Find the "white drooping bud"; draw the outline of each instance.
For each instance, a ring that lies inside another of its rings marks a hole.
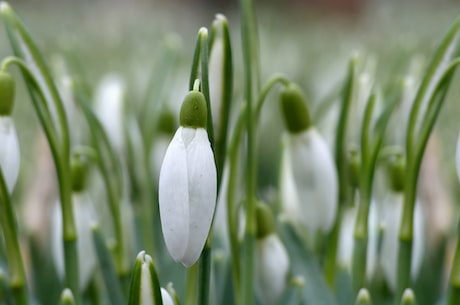
[[[261,302],[261,304],[271,305],[272,304],[276,304],[286,287],[289,268],[289,259],[287,251],[279,238],[276,234],[272,233],[256,241],[256,251],[255,255],[256,259],[256,270],[255,289],[257,296]]]
[[[279,299],[286,287],[289,268],[289,259],[287,251],[279,238],[275,232],[275,220],[272,212],[268,206],[264,204],[258,204],[256,208],[256,222],[257,226],[256,235],[257,238],[255,251],[256,263],[255,270],[256,274],[255,285],[255,289],[257,296],[261,303],[266,305],[277,304]]]
[[[338,178],[334,160],[325,140],[312,125],[310,114],[306,103],[306,99],[300,87],[294,84],[288,84],[281,93],[281,108],[288,133],[283,137],[283,149],[281,165],[280,194],[284,213],[291,221],[304,224],[314,235],[317,231],[328,232],[332,227],[336,217],[338,192]]]
[[[6,185],[9,193],[11,194],[16,184],[19,172],[20,162],[20,155],[19,144],[15,127],[14,122],[12,118],[8,116],[0,116],[0,167],[3,173]]]
[[[95,96],[95,112],[108,135],[109,139],[115,150],[119,153],[123,151],[124,141],[124,114],[125,82],[119,75],[111,74],[102,79],[97,89]]]
[[[335,164],[331,153],[325,141],[315,128],[309,128],[303,132],[284,135],[283,142],[283,152],[281,164],[280,194],[284,213],[290,219],[296,222],[301,222],[312,232],[320,231],[323,232],[329,232],[334,224],[337,212],[338,180]]]
[[[160,172],[159,183],[159,205],[161,222],[164,239],[169,252],[175,261],[181,262],[184,266],[189,267],[197,261],[203,248],[209,232],[216,204],[217,190],[217,173],[213,154],[206,129],[206,106],[203,95],[197,91],[192,91],[186,97],[182,106],[180,118],[181,125],[176,132],[167,149]]]
[[[94,206],[92,201],[86,191],[74,192],[72,196],[73,209],[76,228],[78,236],[77,241],[77,252],[79,264],[79,285],[81,292],[85,289],[89,283],[95,269],[97,260],[96,253],[94,248],[91,227],[96,221]],[[60,202],[57,202],[54,208],[52,216],[52,249],[53,257],[58,274],[64,279],[65,273],[63,239],[63,228]]]

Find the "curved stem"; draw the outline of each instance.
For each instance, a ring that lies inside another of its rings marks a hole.
[[[52,125],[49,111],[32,94],[32,101],[42,126],[47,137],[54,161],[58,178],[63,224],[63,232],[64,254],[67,286],[71,289],[75,297],[77,304],[80,304],[78,264],[77,247],[76,248],[77,233],[74,218],[71,195],[70,166],[70,158],[69,151],[66,147],[65,141],[59,145],[56,135],[56,129],[63,126],[56,127]],[[33,89],[42,101],[46,101],[45,95],[35,76],[24,61],[15,57],[8,57],[2,63],[2,69],[7,69],[11,64],[15,64],[20,67],[29,86],[33,86]],[[61,130],[65,132],[65,128]]]

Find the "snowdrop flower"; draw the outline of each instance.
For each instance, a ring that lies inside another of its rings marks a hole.
[[[203,248],[209,232],[215,208],[217,192],[217,186],[216,169],[213,152],[211,148],[206,129],[207,110],[204,96],[195,89],[186,96],[180,111],[180,125],[167,149],[160,172],[159,183],[159,205],[161,222],[163,234],[168,251],[175,261],[181,262],[184,266],[189,267],[197,261]]]
[[[134,268],[129,295],[129,304],[142,305],[152,305],[156,304],[155,299],[155,292],[159,288],[161,295],[163,305],[173,305],[175,304],[172,297],[166,289],[162,288],[158,287],[159,283],[158,279],[152,258],[143,251],[141,251],[137,256]]]
[[[72,163],[72,197],[73,209],[78,238],[77,241],[77,252],[79,264],[79,285],[81,292],[85,289],[89,283],[96,265],[97,259],[94,247],[91,227],[96,221],[94,205],[84,186],[86,172],[86,168],[78,161]],[[63,228],[60,201],[55,204],[52,216],[52,236],[51,241],[52,252],[57,271],[61,278],[65,276],[64,253],[62,238],[63,234]]]
[[[288,132],[283,137],[283,150],[281,163],[280,194],[285,215],[294,222],[301,222],[313,233],[317,231],[326,232],[330,231],[334,223],[337,211],[338,179],[334,161],[331,153],[325,141],[314,127],[312,127],[305,99],[299,87],[291,83],[282,93],[281,98],[282,108]]]
[[[258,205],[257,210],[257,238],[255,252],[256,258],[255,274],[256,278],[255,283],[255,289],[257,296],[262,303],[267,305],[276,304],[286,288],[287,278],[289,270],[289,259],[287,251],[279,238],[274,231],[274,221],[271,212],[266,205]]]
[[[8,192],[11,194],[17,181],[20,163],[20,153],[18,140],[14,122],[11,116],[14,104],[14,91],[15,93],[14,81],[8,73],[4,72],[0,72],[0,166],[6,185]]]

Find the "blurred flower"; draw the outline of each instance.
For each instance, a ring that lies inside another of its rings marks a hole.
[[[114,74],[107,74],[101,81],[97,89],[95,96],[95,112],[102,125],[106,131],[110,141],[117,153],[121,153],[123,151],[124,143],[124,105],[125,83],[121,76]]]
[[[270,234],[263,238],[256,241],[256,276],[255,287],[258,298],[262,301],[262,304],[276,304],[286,287],[288,271],[289,271],[289,259],[287,251],[279,238],[276,234]]]
[[[159,204],[162,229],[167,248],[174,260],[181,262],[184,266],[188,267],[195,263],[200,255],[209,232],[216,203],[217,187],[216,169],[213,152],[211,148],[206,129],[206,106],[203,95],[197,91],[192,91],[187,95],[181,108],[180,119],[180,125],[167,149],[160,172],[159,183]]]
[[[286,288],[287,278],[289,270],[289,256],[283,244],[275,232],[275,224],[273,214],[266,204],[258,204],[256,209],[257,229],[257,237],[255,251],[256,262],[255,271],[255,289],[257,296],[262,303],[267,305],[276,304]]]
[[[281,108],[288,133],[283,136],[282,143],[283,148],[281,164],[280,189],[281,200],[285,215],[294,222],[302,222],[313,234],[318,231],[327,232],[331,229],[336,218],[338,193],[338,179],[334,161],[326,142],[318,132],[311,124],[311,119],[302,90],[296,84],[288,84],[281,94]]]
[[[283,149],[281,165],[281,173],[280,186],[281,198],[284,212],[288,218],[296,222],[301,221],[307,228],[313,232],[319,231],[326,232],[330,231],[335,221],[337,209],[338,179],[334,161],[331,153],[325,141],[315,128],[310,128],[301,133],[295,134],[286,134],[283,138]]]

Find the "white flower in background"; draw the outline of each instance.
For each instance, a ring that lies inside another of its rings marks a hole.
[[[0,167],[2,171],[8,191],[11,194],[12,193],[18,177],[20,164],[20,155],[19,144],[15,127],[14,122],[12,118],[8,116],[0,116]]]
[[[169,252],[175,261],[181,262],[184,266],[189,267],[198,260],[208,235],[214,212],[217,194],[217,180],[216,169],[213,152],[211,148],[206,129],[206,104],[203,95],[197,91],[191,91],[186,97],[182,106],[180,114],[180,121],[181,125],[176,132],[166,152],[160,172],[159,183],[159,208],[163,235]]]
[[[257,238],[255,248],[255,279],[255,288],[256,294],[261,303],[265,305],[277,304],[280,297],[286,288],[289,269],[289,256],[283,244],[275,232],[275,227],[273,215],[267,205],[259,204],[256,209],[257,229]]]
[[[20,162],[20,153],[18,140],[14,122],[11,116],[14,104],[15,86],[14,81],[8,73],[2,71],[0,74],[0,168],[3,174],[8,192],[12,193],[18,177]]]
[[[346,209],[342,219],[340,233],[337,260],[340,265],[347,270],[351,270],[354,244],[354,232],[357,210],[357,206]],[[366,276],[370,280],[376,269],[378,261],[377,253],[378,249],[378,244],[379,228],[377,204],[373,201],[371,201],[369,213],[368,228],[367,260],[366,269]]]
[[[281,94],[281,106],[288,133],[283,136],[283,148],[281,164],[280,193],[284,214],[293,222],[302,223],[314,234],[318,231],[327,232],[332,228],[337,214],[338,178],[333,157],[324,139],[312,125],[304,95],[299,87],[294,84],[289,84]]]
[[[97,260],[93,242],[91,227],[96,221],[93,203],[91,199],[85,191],[72,193],[72,198],[74,217],[78,236],[77,241],[77,252],[79,264],[79,283],[81,292],[87,287],[95,269]],[[64,279],[65,273],[63,239],[63,230],[61,210],[61,205],[58,201],[54,208],[52,216],[52,251],[55,264],[59,275]]]
[[[380,253],[380,264],[382,267],[384,275],[390,288],[396,292],[397,268],[397,260],[399,249],[399,230],[402,216],[404,196],[402,192],[390,192],[386,197],[382,203],[381,219],[381,223],[384,229]],[[424,246],[424,218],[422,209],[419,200],[415,204],[414,216],[413,239],[412,249],[411,272],[412,278],[416,278],[420,269],[423,260]]]
[[[276,304],[286,287],[289,268],[289,259],[288,254],[284,246],[278,236],[274,234],[269,235],[256,241],[256,276],[255,287],[257,296],[262,302],[262,304]]]
[[[109,74],[102,79],[96,91],[95,98],[95,112],[101,123],[106,131],[110,141],[114,147],[115,150],[119,153],[123,152],[124,142],[124,132],[123,128],[125,96],[126,86],[124,80],[118,74]]]
[[[224,76],[223,71],[223,62],[224,44],[220,32],[215,39],[209,58],[209,84],[210,100],[212,104],[211,108],[214,127],[217,135],[217,127],[220,120],[220,114],[222,103],[222,96]]]

